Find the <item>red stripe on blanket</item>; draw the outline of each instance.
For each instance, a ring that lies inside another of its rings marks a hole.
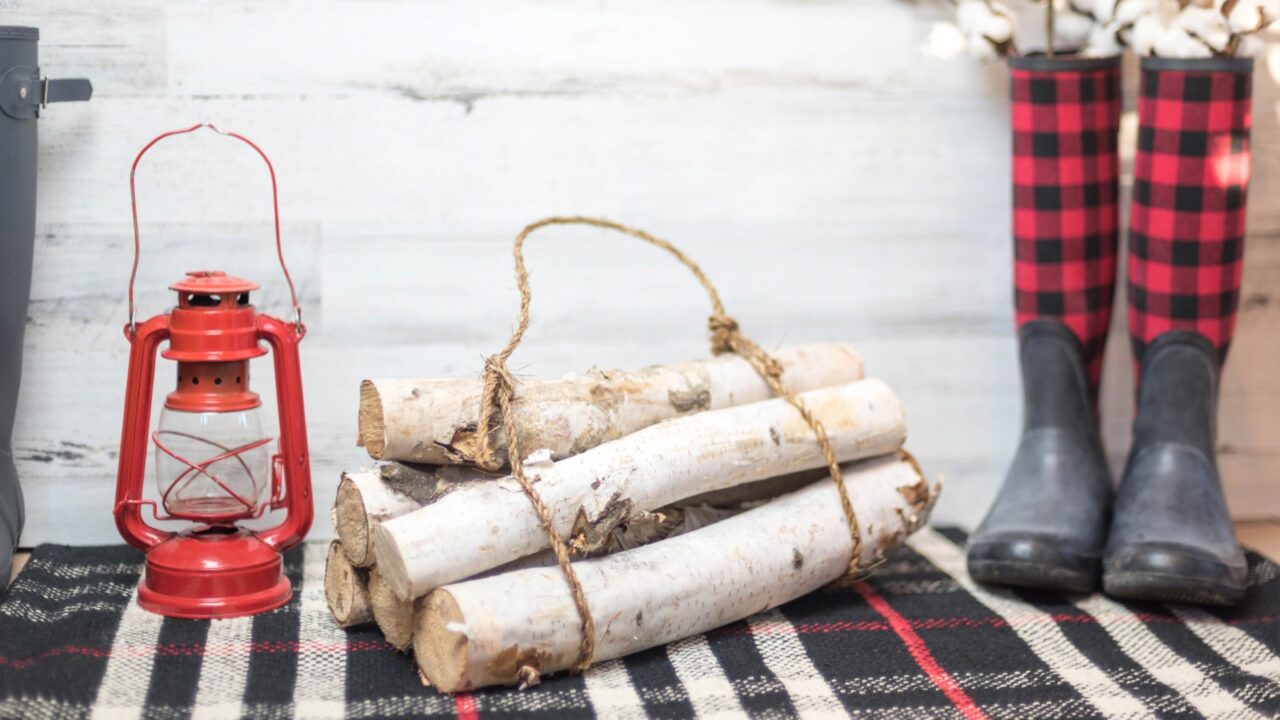
[[[272,641],[242,644],[209,645],[173,644],[139,647],[120,647],[60,646],[33,655],[19,658],[0,656],[0,667],[15,669],[28,669],[43,660],[66,656],[102,658],[118,655],[141,657],[155,656],[160,657],[207,655],[297,653],[304,649],[313,653],[396,652],[392,646],[381,640],[362,640],[343,642],[297,641]],[[928,630],[991,627],[1008,627],[1012,625],[1076,623],[1097,624],[1098,618],[1089,615],[1055,614],[1036,619],[1031,618],[1012,622],[1000,617],[976,618],[960,617],[903,619],[912,630]],[[731,626],[711,631],[708,635],[747,635],[765,633],[821,634],[866,631],[888,631],[893,629],[888,622],[870,620],[822,623],[787,623],[753,629],[745,624]],[[1177,616],[1149,613],[1133,613],[1120,621],[1148,624],[1184,624]],[[1231,626],[1251,626],[1280,622],[1280,615],[1222,619],[1222,623]]]
[[[966,718],[970,720],[984,720],[988,717],[967,694],[955,679],[938,663],[925,642],[905,618],[892,607],[890,603],[873,590],[868,584],[859,582],[853,587],[873,609],[883,617],[902,641],[916,663]]]
[[[454,694],[455,709],[458,720],[479,720],[479,714],[476,701],[472,693],[466,692]]]

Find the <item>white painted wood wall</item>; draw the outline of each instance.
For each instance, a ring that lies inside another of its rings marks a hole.
[[[121,335],[130,255],[128,168],[137,149],[157,132],[208,119],[250,135],[271,154],[280,175],[286,244],[311,326],[303,355],[320,536],[331,532],[325,513],[340,470],[363,462],[354,442],[357,384],[363,376],[471,376],[507,336],[516,304],[508,243],[522,224],[548,214],[575,212],[609,216],[671,238],[704,264],[748,333],[766,345],[837,338],[857,343],[870,369],[898,389],[910,414],[911,444],[928,470],[950,481],[936,518],[972,524],[992,497],[1014,445],[1020,414],[1010,303],[1007,83],[1002,68],[927,59],[917,49],[942,9],[923,0],[633,2],[629,1],[188,0],[0,0],[0,24],[34,24],[42,30],[42,65],[51,75],[92,77],[97,93],[91,104],[52,106],[41,123],[39,233],[16,450],[28,497],[26,544],[117,542],[111,514],[127,347]],[[535,324],[515,363],[527,375],[681,360],[704,355],[706,301],[694,282],[665,256],[623,237],[558,229],[530,243]],[[139,284],[143,318],[172,302],[164,287],[187,269],[217,267],[264,282],[261,307],[284,313],[282,282],[271,260],[267,180],[252,153],[206,132],[160,145],[139,172],[144,254]],[[1280,515],[1280,185],[1280,50],[1257,71],[1255,154],[1244,306],[1222,399],[1221,461],[1240,516]],[[1117,464],[1123,459],[1130,412],[1127,343],[1113,342],[1106,391],[1106,439]],[[157,393],[173,382],[165,367]]]

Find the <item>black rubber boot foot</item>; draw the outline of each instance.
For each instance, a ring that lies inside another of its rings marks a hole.
[[[970,543],[967,554],[968,572],[975,581],[986,584],[1021,587],[1072,594],[1088,594],[1097,587],[1101,564],[1098,557],[1074,553],[1060,547],[1060,543],[1030,536],[1015,536],[986,539]]]
[[[1248,570],[1244,567],[1233,567],[1213,558],[1207,557],[1187,547],[1166,543],[1143,543],[1130,546],[1108,558],[1103,582],[1105,592],[1111,596],[1124,599],[1208,605],[1235,605],[1243,599],[1247,590]]]
[[[967,566],[973,580],[990,585],[1006,585],[1073,594],[1089,593],[1097,588],[1112,494],[1112,484],[1091,403],[1084,349],[1074,334],[1062,322],[1035,319],[1019,330],[1020,358],[1024,396],[1023,431],[1005,478],[984,520],[968,539]]]
[[[1203,336],[1187,331],[1171,331],[1157,337],[1143,353],[1133,443],[1115,506],[1104,561],[1103,587],[1109,595],[1126,599],[1213,605],[1232,605],[1242,600],[1247,592],[1248,563],[1237,541],[1221,483],[1215,455],[1216,412],[1218,395],[1219,357],[1216,348]]]

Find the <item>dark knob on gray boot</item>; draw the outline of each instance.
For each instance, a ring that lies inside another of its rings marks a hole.
[[[1174,331],[1158,336],[1145,350],[1141,370],[1133,444],[1118,493],[1104,564],[1104,591],[1119,598],[1204,604],[1233,604],[1244,598],[1249,567],[1238,544],[1223,494],[1214,449],[1220,362],[1212,345],[1201,334],[1185,331]]]
[[[1091,399],[1082,345],[1070,330],[1056,321],[1038,320],[1025,324],[1019,333],[1024,400],[1024,426],[1016,454],[994,503],[981,525],[970,538],[967,554],[968,572],[979,582],[1075,593],[1089,593],[1097,587],[1113,485],[1101,444]]]

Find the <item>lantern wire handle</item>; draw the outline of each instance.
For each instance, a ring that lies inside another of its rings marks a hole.
[[[248,138],[235,132],[225,131],[210,123],[204,122],[185,128],[162,133],[145,145],[135,158],[130,173],[130,185],[135,251],[128,289],[129,319],[130,336],[136,334],[136,308],[134,298],[134,289],[140,256],[140,238],[136,184],[136,171],[144,155],[157,143],[171,136],[190,133],[203,128],[207,128],[219,134],[237,139],[251,147],[264,161],[269,172],[272,191],[276,253],[289,289],[294,315],[295,328],[300,338],[305,333],[305,327],[302,322],[302,313],[294,283],[283,255],[279,209],[277,180],[273,165],[263,150]]]

